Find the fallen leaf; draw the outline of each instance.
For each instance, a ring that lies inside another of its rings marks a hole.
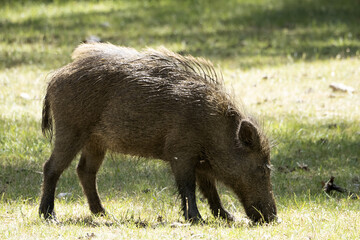
[[[191,226],[191,224],[189,223],[184,223],[186,224],[183,223],[175,222],[171,224],[171,228],[175,228],[182,227]]]
[[[328,86],[334,91],[336,91],[347,92],[351,94],[352,93],[355,91],[353,87],[347,86],[341,83],[332,83]]]
[[[323,190],[328,194],[329,194],[333,191],[336,191],[341,193],[345,193],[347,194],[349,198],[354,199],[360,199],[358,194],[356,194],[350,191],[335,184],[334,181],[335,177],[333,176],[331,176],[329,180],[326,182],[322,182]]]
[[[141,228],[146,228],[148,226],[148,222],[139,220],[135,222],[136,227]]]
[[[303,163],[298,163],[297,161],[298,169],[299,169],[303,170],[308,171],[310,170],[307,164]]]

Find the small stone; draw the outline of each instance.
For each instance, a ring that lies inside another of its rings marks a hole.
[[[57,196],[58,199],[63,199],[69,197],[73,196],[72,195],[72,193],[59,193]]]
[[[93,35],[91,35],[87,37],[85,41],[87,43],[92,43],[101,42],[101,38],[97,36]]]
[[[29,94],[27,93],[22,93],[21,92],[20,97],[26,100],[30,100],[31,98]]]

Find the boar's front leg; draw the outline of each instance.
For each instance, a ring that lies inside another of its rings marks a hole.
[[[228,221],[234,221],[234,217],[224,209],[221,203],[221,201],[217,191],[215,183],[215,179],[203,173],[199,172],[196,173],[196,177],[198,184],[199,188],[202,193],[207,200],[213,215],[216,217],[220,217]]]
[[[193,164],[197,161],[193,158],[183,157],[174,157],[171,161],[171,167],[174,174],[176,183],[181,197],[182,203],[182,208],[184,215],[186,221],[190,221],[195,223],[203,220],[198,210],[196,203],[195,189],[196,189],[195,164]]]

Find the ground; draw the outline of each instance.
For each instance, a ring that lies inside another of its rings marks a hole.
[[[322,190],[322,183],[334,175],[336,184],[358,194],[360,190],[360,24],[360,4],[349,0],[340,1],[246,0],[213,1],[209,0],[191,1],[82,1],[2,1],[0,11],[0,223],[0,239],[140,239],[321,239],[359,239],[360,225],[360,199],[350,199],[346,194],[327,195]],[[277,223],[261,226],[249,224],[240,203],[229,189],[219,184],[221,198],[226,208],[239,219],[232,225],[213,218],[202,196],[198,195],[199,209],[208,223],[192,227],[184,222],[180,212],[180,203],[168,165],[160,161],[112,154],[108,154],[98,176],[98,188],[105,207],[110,214],[106,217],[95,217],[90,214],[75,173],[76,159],[60,179],[56,194],[69,193],[66,197],[54,201],[59,223],[49,223],[37,217],[43,164],[51,152],[51,143],[41,135],[40,124],[42,101],[45,92],[48,74],[53,70],[71,61],[70,55],[76,45],[93,35],[106,42],[138,48],[164,46],[176,52],[209,58],[223,73],[226,86],[246,108],[260,118],[268,135],[276,144],[271,153],[273,166],[272,181],[280,219]],[[355,89],[353,93],[335,92],[328,86],[333,82],[342,83]]]

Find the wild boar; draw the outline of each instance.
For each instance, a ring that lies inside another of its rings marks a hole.
[[[109,44],[93,43],[80,45],[73,53],[73,62],[59,69],[52,74],[44,100],[42,119],[42,130],[45,135],[52,135],[54,125],[55,142],[51,156],[44,165],[44,175],[39,215],[48,218],[54,217],[54,197],[57,181],[62,173],[81,150],[81,156],[77,168],[77,173],[84,192],[87,198],[91,212],[95,214],[106,214],[97,192],[96,175],[107,150],[116,152],[150,158],[162,159],[170,164],[182,202],[182,209],[186,220],[197,222],[202,220],[197,207],[195,195],[196,183],[208,202],[213,215],[231,221],[234,217],[223,208],[216,187],[216,181],[222,182],[233,190],[242,203],[248,217],[254,221],[272,221],[277,213],[270,177],[270,147],[268,139],[254,119],[241,110],[242,108],[226,91],[220,78],[211,63],[205,59],[179,55],[164,48],[139,51],[131,48],[119,47]]]

